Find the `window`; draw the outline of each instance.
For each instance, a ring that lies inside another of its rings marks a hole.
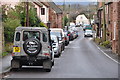
[[[41,15],[45,15],[45,8],[41,8]]]
[[[17,32],[16,35],[15,41],[16,39],[16,41],[20,41],[20,32]]]
[[[47,42],[47,36],[44,32],[43,35],[43,42]]]
[[[39,40],[40,40],[40,32],[38,31],[24,31],[23,34],[23,41],[24,41],[30,38],[35,38]]]

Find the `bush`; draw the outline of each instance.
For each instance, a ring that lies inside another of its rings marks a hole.
[[[108,48],[111,48],[111,44],[110,41],[109,42],[108,40],[103,42],[102,41],[101,46]]]
[[[98,44],[102,43],[101,42],[101,39],[99,38],[95,38],[95,42]]]
[[[43,27],[48,28],[43,22],[40,22],[40,27]]]
[[[0,57],[4,57],[4,56],[8,55],[8,52],[2,52],[4,53],[0,54]]]
[[[12,53],[13,49],[13,43],[6,43],[5,46],[5,51],[9,53]]]

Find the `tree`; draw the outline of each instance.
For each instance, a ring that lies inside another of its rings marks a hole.
[[[63,26],[67,26],[68,20],[67,16],[64,16],[63,19]]]

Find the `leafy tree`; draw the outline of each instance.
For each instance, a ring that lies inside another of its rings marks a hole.
[[[10,9],[6,8],[6,6],[3,7],[4,14],[3,18],[4,20],[3,24],[4,28],[5,32],[4,30],[5,41],[8,42],[13,42],[14,35],[15,29],[16,27],[21,26],[25,26],[26,20],[26,15],[25,6],[25,2],[21,2],[23,3],[19,3],[19,4],[14,7],[16,8],[8,8]],[[37,27],[42,26],[43,27],[47,27],[44,23],[43,24],[37,16],[37,13],[34,7],[30,2],[29,4],[29,8],[30,6],[29,11],[29,26],[33,27]],[[4,9],[5,10],[8,9],[7,14],[6,16]]]
[[[14,19],[8,18],[3,25],[4,25],[4,33],[5,41],[8,42],[13,42],[14,35],[15,29],[16,27],[21,26],[20,21],[21,20],[16,19],[12,20]]]
[[[65,17],[64,15],[63,20],[63,26],[67,26],[67,24],[69,20],[66,15]]]

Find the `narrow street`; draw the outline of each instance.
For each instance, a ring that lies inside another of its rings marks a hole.
[[[12,71],[8,74],[7,78],[118,78],[118,64],[113,61],[107,57],[98,49],[93,41],[93,39],[88,37],[89,38],[84,38],[83,33],[83,32],[82,28],[79,28],[79,37],[75,40],[70,42],[70,43],[65,49],[60,58],[55,58],[55,66],[53,67],[51,72],[45,72],[42,68],[36,67],[25,67],[22,69],[18,71]]]

